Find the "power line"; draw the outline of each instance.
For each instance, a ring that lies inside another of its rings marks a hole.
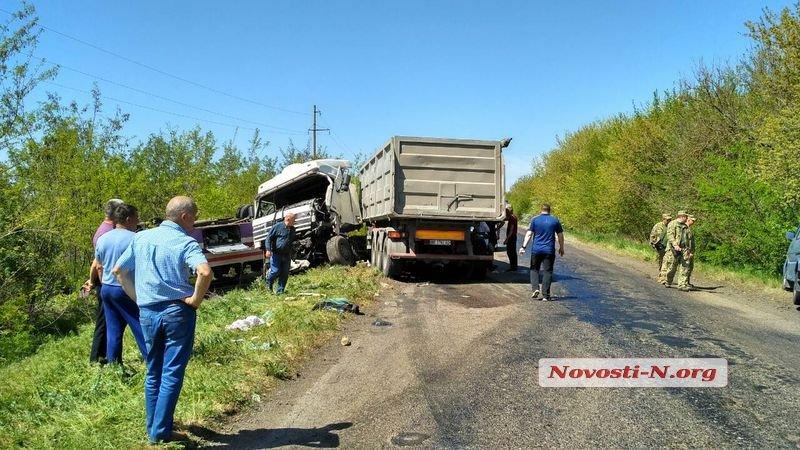
[[[326,127],[327,127],[331,137],[334,141],[343,151],[353,153],[349,148],[349,147],[343,144],[339,140],[335,132],[331,126],[329,124],[324,118],[320,117],[321,120]]]
[[[202,84],[168,72],[130,58],[86,41],[43,25],[39,23],[40,27],[51,32],[99,51],[163,75],[180,81],[215,93],[270,109],[287,113],[302,115],[307,116],[306,112],[292,110],[267,104],[233,94]],[[14,17],[14,13],[1,8],[0,11]]]
[[[100,97],[109,100],[114,101],[136,107],[162,113],[175,116],[209,123],[226,127],[246,129],[255,132],[256,128],[243,126],[201,118],[180,113],[165,110],[127,101],[104,95],[100,95]],[[44,81],[46,83],[65,89],[92,95],[92,92],[68,86],[52,81]],[[304,133],[290,133],[278,131],[271,131],[272,134],[297,135]]]
[[[118,82],[96,75],[35,55],[28,55],[40,60],[44,63],[49,64],[75,72],[83,75],[92,78],[139,93],[174,103],[179,105],[241,122],[244,122],[266,128],[302,134],[303,130],[298,130],[274,126],[218,112],[166,97]]]

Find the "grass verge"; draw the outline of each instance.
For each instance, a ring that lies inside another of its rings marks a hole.
[[[698,261],[695,265],[695,273],[701,273],[703,277],[729,284],[743,284],[755,288],[769,288],[782,290],[782,280],[776,276],[771,276],[762,272],[740,268],[726,268]],[[648,243],[638,241],[614,235],[569,230],[569,234],[580,241],[598,245],[604,248],[613,250],[621,254],[645,261],[655,261],[655,254]]]
[[[378,272],[366,267],[337,267],[319,268],[289,279],[288,296],[273,296],[262,287],[233,291],[205,302],[198,313],[194,353],[188,367],[183,389],[176,413],[176,423],[180,425],[205,425],[250,403],[259,401],[260,395],[274,385],[276,379],[289,376],[303,356],[338,330],[342,321],[341,315],[334,312],[310,310],[319,298],[291,296],[300,292],[317,292],[332,297],[345,297],[356,303],[366,304],[378,290]],[[143,380],[145,371],[130,331],[126,332],[123,358],[126,364],[103,367],[87,362],[93,326],[85,325],[77,334],[42,346],[36,354],[0,369],[0,448],[20,447],[39,448],[128,448],[145,446]],[[271,315],[272,323],[243,332],[224,330],[233,321],[250,315]]]

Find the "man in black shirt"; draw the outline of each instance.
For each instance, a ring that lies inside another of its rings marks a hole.
[[[270,263],[270,270],[266,278],[268,288],[272,293],[274,280],[277,278],[278,282],[277,294],[284,293],[288,279],[291,260],[291,252],[295,236],[294,221],[295,223],[295,214],[288,213],[284,216],[284,220],[275,224],[268,233],[267,238],[263,241],[264,257],[269,259]]]
[[[514,215],[512,206],[508,205],[506,209],[505,218],[507,222],[506,233],[506,237],[504,243],[506,245],[507,253],[509,260],[509,267],[508,271],[516,271],[518,268],[517,239],[518,225],[518,218]]]

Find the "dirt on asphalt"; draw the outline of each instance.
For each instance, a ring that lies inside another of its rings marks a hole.
[[[464,448],[701,446],[706,447],[797,447],[800,443],[800,374],[800,312],[795,311],[788,296],[716,284],[697,273],[695,284],[707,289],[686,293],[656,285],[652,264],[617,255],[595,246],[568,240],[566,257],[557,259],[554,292],[557,302],[532,302],[527,270],[506,273],[505,253],[496,253],[498,271],[482,282],[450,283],[435,273],[402,282],[386,280],[387,286],[367,313],[347,322],[342,332],[353,344],[344,347],[336,337],[307,362],[296,379],[283,382],[252,410],[236,416],[218,429],[200,432],[209,446],[252,449],[284,446],[366,448]],[[537,378],[538,359],[545,357],[727,357],[729,361],[729,387],[695,389],[571,388],[541,388]],[[377,318],[391,325],[374,326]]]

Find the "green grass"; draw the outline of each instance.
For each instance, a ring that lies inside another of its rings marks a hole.
[[[697,261],[695,265],[695,273],[713,280],[727,283],[747,285],[753,287],[761,288],[766,287],[776,289],[782,289],[782,281],[778,276],[766,274],[760,271],[744,268],[728,268]],[[583,242],[596,244],[624,255],[647,261],[655,261],[655,254],[648,243],[622,237],[615,235],[569,230],[569,234]]]
[[[275,384],[276,379],[288,376],[307,353],[338,330],[343,319],[339,313],[310,310],[318,298],[291,296],[300,292],[319,292],[331,297],[345,297],[361,305],[370,301],[378,290],[379,273],[366,267],[323,267],[289,279],[289,296],[280,297],[269,294],[260,286],[234,291],[205,302],[198,313],[195,345],[176,413],[176,422],[179,426],[208,424],[255,401]],[[0,369],[0,447],[59,448],[125,448],[145,446],[143,380],[145,369],[129,331],[125,335],[124,368],[118,365],[102,367],[88,362],[92,325],[85,325],[74,335],[44,345],[33,355]],[[273,316],[272,324],[243,332],[226,331],[225,327],[236,319],[252,315],[263,315],[269,311]]]

